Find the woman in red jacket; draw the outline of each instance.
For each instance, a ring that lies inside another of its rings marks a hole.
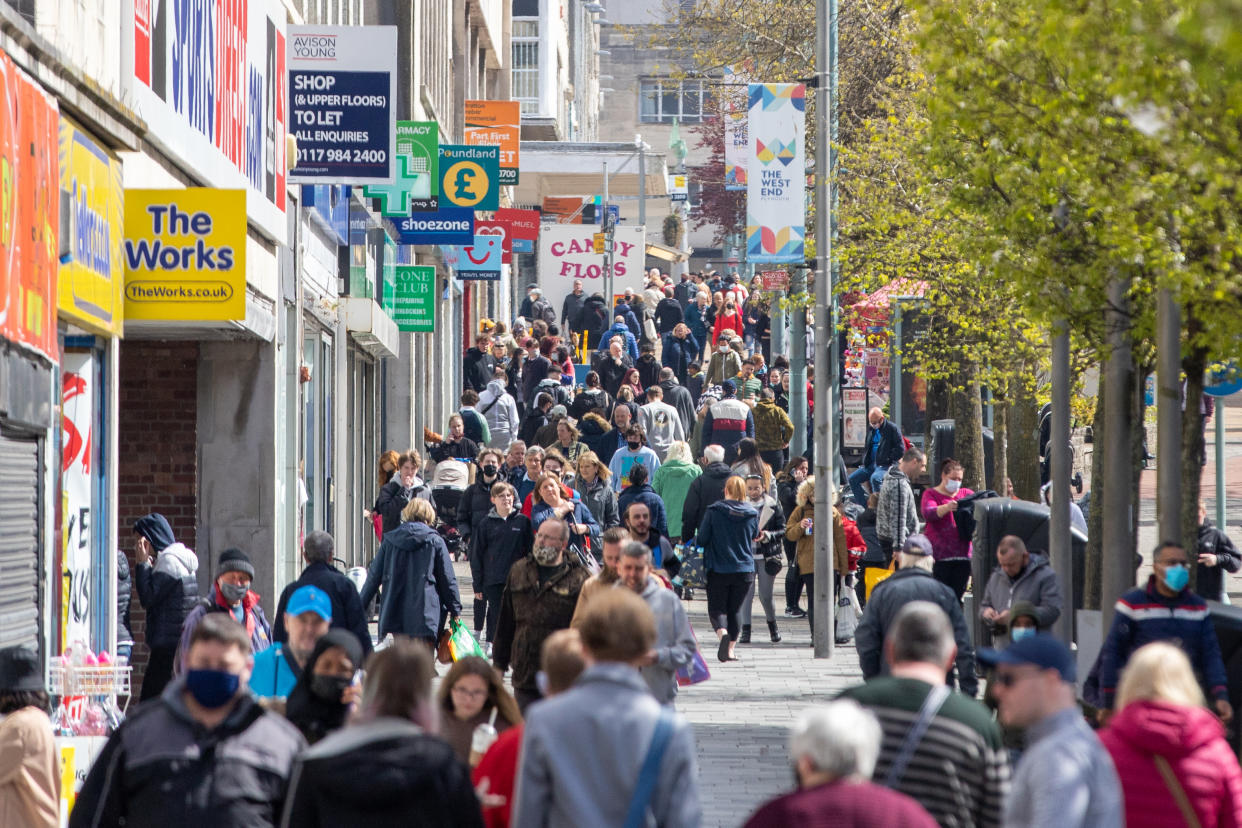
[[[1207,707],[1187,657],[1180,648],[1164,641],[1146,645],[1135,652],[1122,675],[1117,694],[1117,711],[1100,737],[1114,761],[1122,787],[1127,828],[1185,825],[1218,826],[1242,826],[1242,769],[1224,737],[1223,725]]]
[[[739,339],[743,336],[744,326],[742,316],[736,309],[734,302],[730,299],[726,299],[723,310],[716,317],[713,325],[712,342],[714,347],[722,331],[727,330],[733,330]]]

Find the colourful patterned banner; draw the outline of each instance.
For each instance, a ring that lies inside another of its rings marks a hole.
[[[747,212],[747,257],[751,262],[764,263],[801,262],[804,258],[805,216],[805,86],[801,84],[753,84],[749,85]]]
[[[744,112],[728,112],[723,115],[724,125],[725,190],[734,191],[747,191],[748,177],[747,179],[749,150],[748,131],[748,114]]]

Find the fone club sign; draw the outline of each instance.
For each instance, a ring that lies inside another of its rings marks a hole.
[[[289,26],[288,82],[292,131],[296,138],[298,157],[288,179],[294,183],[391,184],[398,171],[395,160],[396,116],[397,31],[395,26]]]

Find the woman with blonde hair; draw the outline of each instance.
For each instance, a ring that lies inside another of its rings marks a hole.
[[[759,534],[759,513],[746,499],[746,488],[742,477],[731,476],[725,481],[724,498],[708,506],[696,536],[698,544],[702,546],[709,616],[719,640],[717,656],[720,662],[737,661],[734,650],[740,631],[739,611],[756,576],[753,555],[754,540]]]
[[[500,676],[486,659],[476,656],[468,656],[454,663],[441,681],[437,695],[440,711],[438,735],[447,742],[462,762],[474,767],[483,756],[472,753],[471,747],[474,731],[480,725],[490,723],[497,735],[523,721],[516,699],[506,690]]]
[[[431,648],[435,647],[445,614],[457,619],[461,612],[461,602],[450,555],[443,540],[433,527],[436,519],[434,507],[428,501],[416,498],[407,502],[401,512],[402,523],[385,534],[379,550],[369,565],[367,579],[360,596],[363,607],[367,607],[383,584],[385,588],[379,610],[378,636],[382,640],[388,633],[418,639]]]
[[[691,450],[686,441],[675,441],[669,446],[664,463],[656,471],[651,483],[652,488],[665,504],[670,541],[675,545],[694,532],[692,526],[688,532],[683,525],[683,515],[685,503],[691,483],[704,472],[702,467],[694,462]]]
[[[620,524],[617,497],[610,484],[611,472],[594,451],[586,450],[579,454],[573,486],[601,529],[604,530]]]
[[[1127,827],[1134,828],[1181,825],[1192,826],[1242,825],[1242,770],[1225,737],[1223,725],[1204,705],[1204,697],[1186,654],[1170,642],[1154,642],[1135,651],[1121,675],[1116,700],[1117,712],[1099,737],[1111,755],[1121,783]]]
[[[810,475],[797,489],[794,509],[786,520],[786,538],[796,544],[795,558],[798,572],[806,592],[808,601],[807,618],[814,635],[814,545],[813,541],[815,477]],[[839,594],[839,581],[841,576],[848,572],[848,548],[840,513],[833,506],[832,517],[833,547],[833,568],[838,588],[835,594]],[[835,488],[830,486],[830,497],[835,499]]]

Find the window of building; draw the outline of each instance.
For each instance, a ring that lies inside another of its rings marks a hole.
[[[640,82],[640,121],[652,123],[671,123],[675,117],[681,123],[700,123],[704,118],[704,112],[710,93],[703,79],[645,79]]]
[[[512,97],[520,102],[522,115],[537,114],[539,110],[539,18],[523,19],[514,18],[512,22]]]

